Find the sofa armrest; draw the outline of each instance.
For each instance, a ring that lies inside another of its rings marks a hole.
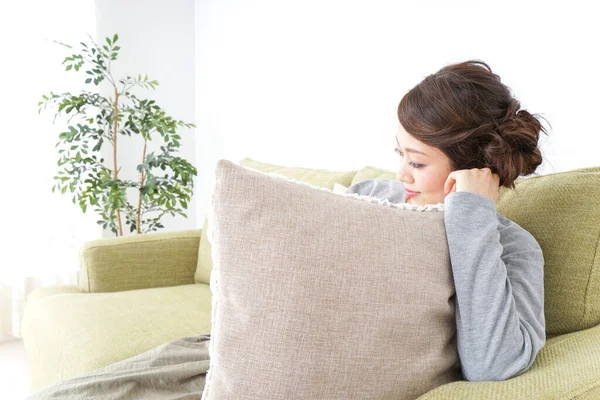
[[[153,233],[95,240],[85,243],[80,250],[80,262],[79,289],[84,292],[113,292],[149,288],[193,284],[197,263],[201,229],[162,233]]]
[[[558,336],[548,340],[545,346],[540,350],[532,367],[525,373],[504,381],[473,382],[461,381],[443,385],[421,396],[417,400],[497,399],[571,399],[586,400],[597,399],[600,392],[600,364],[597,359],[600,352],[600,325],[585,330]]]

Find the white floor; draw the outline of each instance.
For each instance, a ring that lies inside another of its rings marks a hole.
[[[29,393],[29,367],[26,353],[21,340],[14,340],[0,343],[0,378],[0,398],[8,400],[23,400]]]

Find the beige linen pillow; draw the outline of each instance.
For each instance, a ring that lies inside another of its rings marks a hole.
[[[212,244],[213,266],[210,283],[213,292],[210,362],[203,399],[344,399],[413,399],[438,386],[461,378],[456,342],[454,291],[444,221],[443,204],[422,206],[398,204],[372,197],[335,193],[328,189],[246,168],[227,160],[220,160],[217,164],[208,235]]]
[[[290,179],[298,180],[322,187],[335,188],[336,184],[345,186],[346,187],[350,185],[356,170],[348,171],[335,171],[323,169],[314,169],[298,167],[289,167],[272,164],[259,161],[249,158],[245,158],[239,161],[239,165],[249,168],[270,173],[283,175]],[[206,216],[204,220],[199,247],[198,261],[194,277],[195,283],[202,283],[209,284],[212,267],[211,246],[205,235],[208,229],[208,217]]]

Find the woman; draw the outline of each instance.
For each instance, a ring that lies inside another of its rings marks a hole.
[[[400,164],[396,180],[366,180],[352,186],[344,192],[384,198],[393,203],[400,202],[417,205],[444,203],[444,217],[456,294],[457,346],[464,378],[471,381],[504,380],[522,373],[530,368],[546,339],[545,335],[543,270],[544,260],[540,246],[532,234],[495,211],[500,186],[515,189],[514,181],[518,176],[532,174],[543,161],[538,142],[540,131],[547,133],[538,120],[526,110],[520,110],[520,104],[485,62],[471,60],[447,66],[427,77],[403,97],[398,108],[399,125],[396,140]]]

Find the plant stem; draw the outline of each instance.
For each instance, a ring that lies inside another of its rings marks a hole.
[[[114,112],[113,135],[113,158],[114,178],[115,182],[118,178],[117,159],[117,139],[118,117],[118,100],[119,94],[116,87],[114,89],[115,96],[114,105]],[[122,225],[121,221],[120,208],[116,210],[118,227],[119,231],[119,236],[123,236]]]
[[[143,171],[142,170],[141,178],[141,182],[139,192],[138,204],[137,215],[137,224],[136,222],[137,233],[140,234],[141,207],[142,197],[142,190],[144,187],[145,176],[145,172]],[[145,138],[144,143],[142,160],[142,164],[144,164],[145,160],[146,153],[147,147],[147,141]]]

